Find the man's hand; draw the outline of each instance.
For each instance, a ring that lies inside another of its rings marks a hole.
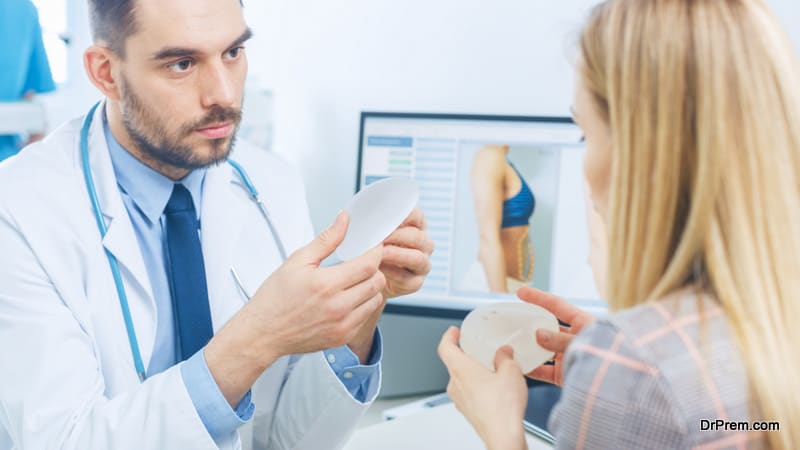
[[[380,266],[380,270],[386,278],[386,285],[382,292],[383,302],[380,307],[369,320],[365,321],[353,340],[347,343],[349,347],[358,357],[362,364],[366,362],[371,350],[375,331],[387,299],[398,296],[413,293],[420,288],[431,267],[430,258],[434,248],[433,241],[428,237],[423,213],[419,209],[415,208],[404,221],[383,243],[383,254]]]
[[[258,376],[277,359],[285,355],[307,353],[341,346],[354,340],[366,323],[370,323],[383,306],[384,274],[378,270],[383,254],[383,246],[377,246],[357,258],[334,266],[321,268],[320,263],[331,254],[344,238],[349,219],[346,213],[341,213],[334,224],[306,246],[298,250],[264,282],[246,305],[214,336],[205,349],[205,357],[212,374],[231,405],[236,405]]]
[[[539,366],[526,375],[534,379],[561,386],[563,382],[563,364],[564,354],[568,346],[576,334],[595,320],[594,316],[580,309],[559,297],[543,291],[528,287],[521,287],[517,293],[518,297],[524,301],[540,306],[555,315],[557,319],[569,326],[560,326],[560,332],[555,333],[542,329],[536,330],[536,341],[543,348],[554,352],[553,364]]]
[[[430,256],[434,249],[434,244],[426,232],[427,227],[423,213],[415,207],[405,220],[384,242],[383,256],[380,267],[386,278],[386,286],[383,293],[386,298],[391,298],[412,293],[420,289],[425,278],[431,269]]]

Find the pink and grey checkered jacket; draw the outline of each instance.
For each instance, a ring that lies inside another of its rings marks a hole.
[[[599,320],[578,335],[568,349],[565,360],[565,377],[561,399],[550,418],[549,428],[556,437],[557,448],[614,450],[625,449],[732,449],[759,448],[765,444],[764,432],[723,430],[702,431],[702,420],[750,422],[747,377],[739,351],[722,309],[711,299],[685,293],[671,299],[648,303]]]

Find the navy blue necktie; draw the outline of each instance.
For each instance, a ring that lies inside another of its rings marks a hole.
[[[175,184],[171,196],[165,209],[168,262],[168,272],[172,294],[173,309],[180,352],[180,361],[186,360],[208,343],[213,334],[203,256],[199,236],[199,224],[190,192],[182,184]]]

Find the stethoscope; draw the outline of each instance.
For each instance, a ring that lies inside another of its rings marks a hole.
[[[105,250],[117,292],[136,371],[141,382],[146,379],[146,372],[143,364],[123,282],[117,259],[109,250]],[[99,202],[91,174],[89,162],[89,153],[88,136],[94,114],[100,103],[99,101],[92,107],[84,120],[80,135],[80,148],[82,165],[87,191],[89,195],[97,225],[103,240],[107,232],[107,226]],[[257,190],[242,166],[234,161],[228,160],[228,164],[235,170],[252,200],[258,207],[268,226],[283,262],[287,261],[287,255],[281,239]],[[248,299],[249,296],[235,270],[231,268],[232,275],[237,286]]]

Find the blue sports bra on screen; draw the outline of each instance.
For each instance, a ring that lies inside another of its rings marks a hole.
[[[504,201],[503,206],[502,228],[518,226],[527,226],[535,208],[535,199],[533,193],[523,177],[512,163],[508,161],[521,181],[521,187],[519,192],[514,196]]]

